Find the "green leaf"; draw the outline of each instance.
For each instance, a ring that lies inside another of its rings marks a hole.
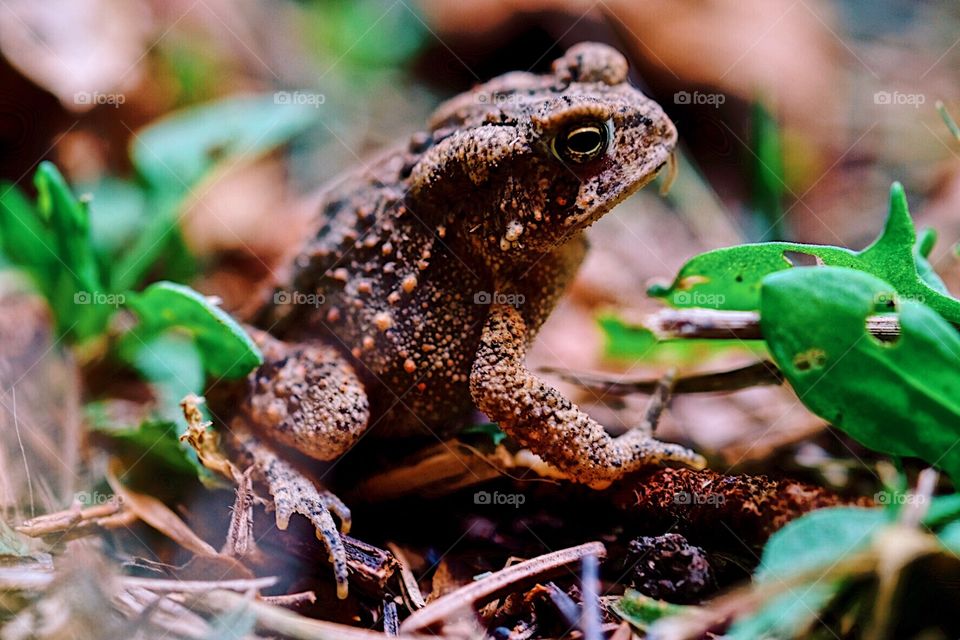
[[[120,427],[108,423],[103,419],[94,418],[90,421],[93,429],[112,442],[112,450],[119,456],[147,465],[156,465],[158,473],[171,473],[180,474],[186,477],[195,477],[199,474],[210,473],[195,460],[191,460],[190,453],[179,441],[179,426],[172,421],[160,420],[145,421],[136,427]],[[88,405],[88,413],[96,413],[96,408]]]
[[[613,604],[612,609],[621,619],[625,620],[639,630],[644,631],[657,620],[668,617],[682,614],[695,608],[693,607],[673,604],[668,602],[649,597],[633,589],[627,589],[622,597]]]
[[[762,236],[772,235],[776,240],[785,237],[783,201],[785,185],[782,148],[778,124],[771,114],[760,101],[754,101],[751,111],[751,165],[751,207],[759,227],[763,227]]]
[[[809,637],[807,632],[817,620],[821,611],[827,606],[841,588],[832,582],[806,585],[772,598],[753,614],[736,620],[724,636],[724,640],[754,640],[761,638],[765,640]]]
[[[118,302],[104,289],[98,260],[91,241],[88,212],[85,205],[76,198],[55,166],[48,162],[41,162],[35,174],[34,181],[38,194],[36,205],[31,205],[21,192],[11,185],[6,185],[0,197],[0,235],[3,251],[10,263],[22,269],[29,275],[52,309],[58,332],[72,341],[81,341],[102,333]]]
[[[881,509],[850,507],[837,507],[816,510],[790,522],[771,536],[764,548],[760,563],[754,577],[757,582],[769,582],[788,579],[796,575],[831,566],[838,560],[867,544],[878,531],[889,523],[891,517]]]
[[[924,302],[952,323],[960,323],[960,302],[946,294],[942,281],[935,277],[926,258],[935,237],[927,233],[918,238],[908,212],[906,197],[900,184],[895,182],[891,189],[890,212],[883,232],[873,244],[859,252],[836,247],[780,242],[742,245],[708,252],[692,259],[683,266],[670,287],[654,286],[648,292],[651,296],[660,297],[674,307],[706,307],[729,310],[758,310],[760,305],[760,286],[765,276],[792,268],[790,254],[801,254],[829,266],[845,267],[872,274],[890,283],[901,298]]]
[[[766,353],[761,342],[751,346],[739,340],[719,340],[701,341],[679,340],[660,340],[646,327],[631,324],[613,314],[606,314],[598,317],[598,322],[605,339],[604,355],[610,358],[636,360],[661,363],[700,363],[709,358],[734,351],[743,352],[747,350],[761,357]]]
[[[899,300],[890,284],[862,271],[833,267],[789,270],[771,275],[764,280],[761,295],[761,329],[773,357],[805,406],[871,449],[891,455],[918,457],[945,470],[955,481],[960,480],[960,448],[953,446],[960,435],[960,337],[955,329],[929,307],[911,300]],[[899,313],[900,335],[894,342],[881,342],[865,331],[866,318],[875,313],[878,301],[894,302]]]
[[[194,265],[179,230],[177,215],[188,195],[218,167],[265,154],[295,137],[317,121],[320,112],[315,104],[284,104],[277,94],[234,97],[181,110],[152,124],[139,132],[131,150],[132,162],[147,187],[149,222],[124,254],[117,259],[113,282],[116,290],[133,289],[159,261],[163,261],[167,277],[185,279],[193,273]]]
[[[157,398],[159,415],[162,419],[179,424],[178,433],[186,431],[186,424],[179,402],[189,394],[203,395],[204,386],[204,369],[202,357],[192,337],[186,333],[175,329],[157,336],[148,342],[141,343],[134,356],[132,364],[151,385]]]
[[[212,103],[181,110],[152,124],[138,133],[131,152],[134,165],[139,173],[151,187],[167,192],[185,194],[220,163],[240,157],[261,155],[286,142],[315,122],[319,114],[318,109],[308,104],[281,104],[274,94],[228,98]]]
[[[486,422],[488,423],[473,424],[461,429],[459,435],[478,435],[488,437],[494,446],[501,444],[507,437],[497,424]]]
[[[881,509],[837,507],[814,511],[792,521],[772,535],[765,546],[760,563],[754,576],[755,582],[776,584],[810,572],[826,571],[840,559],[866,546],[876,534],[890,522],[890,516]],[[750,640],[763,637],[785,638],[802,637],[805,630],[816,620],[818,613],[833,599],[843,584],[837,581],[816,580],[809,583],[803,583],[769,600],[756,613],[736,621],[728,632],[729,637],[736,640]]]
[[[121,350],[128,362],[136,362],[142,346],[174,328],[184,331],[195,340],[206,374],[218,378],[240,378],[262,363],[262,356],[248,334],[226,313],[209,300],[189,287],[168,282],[159,282],[150,286],[142,293],[130,295],[127,305],[139,317],[139,325],[122,339]]]

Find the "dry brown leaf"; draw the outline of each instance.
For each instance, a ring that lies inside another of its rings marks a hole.
[[[163,503],[154,497],[135,492],[124,486],[116,476],[115,464],[107,471],[107,480],[112,489],[121,499],[124,505],[135,513],[144,522],[167,536],[185,548],[199,555],[206,556],[219,556],[218,552],[209,544],[198,536],[185,522]]]

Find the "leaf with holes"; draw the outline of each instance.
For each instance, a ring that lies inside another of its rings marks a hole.
[[[944,470],[956,480],[960,478],[960,447],[954,446],[960,437],[960,337],[955,329],[930,308],[912,300],[899,298],[892,285],[860,271],[837,266],[776,272],[763,280],[760,303],[761,328],[770,352],[799,397],[808,408],[871,449],[891,455],[918,457]],[[897,341],[881,342],[865,331],[866,318],[877,311],[878,301],[894,303],[902,330]]]
[[[789,269],[796,264],[818,263],[829,266],[845,267],[872,274],[892,284],[900,297],[924,302],[951,322],[960,324],[960,302],[947,294],[945,288],[926,260],[936,236],[928,231],[918,237],[909,213],[903,187],[894,182],[891,191],[889,215],[883,232],[873,244],[859,252],[837,247],[780,242],[741,245],[708,252],[692,259],[683,266],[670,287],[654,286],[647,292],[652,296],[662,298],[669,304],[677,308],[699,307],[750,311],[759,309],[761,283],[767,275]]]

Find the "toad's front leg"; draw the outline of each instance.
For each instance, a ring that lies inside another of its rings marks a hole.
[[[524,362],[527,340],[527,328],[521,313],[511,305],[494,305],[486,322],[470,380],[471,394],[478,408],[498,424],[506,433],[567,475],[570,479],[597,487],[602,487],[630,472],[645,466],[667,461],[676,462],[695,468],[704,468],[705,460],[699,455],[678,445],[659,441],[640,430],[630,431],[616,438],[611,437],[604,428],[558,391],[546,384],[526,369]]]
[[[277,444],[284,445],[317,460],[334,460],[351,448],[366,430],[369,418],[368,401],[362,384],[349,363],[332,348],[319,344],[282,343],[263,332],[251,330],[251,334],[264,352],[265,363],[248,377],[248,388],[230,425],[235,441],[250,457],[273,497],[278,528],[285,529],[292,514],[298,513],[310,520],[329,554],[337,583],[338,597],[345,598],[347,594],[347,557],[333,517],[340,519],[342,533],[348,533],[350,525],[350,511],[336,496],[325,490],[281,454]]]

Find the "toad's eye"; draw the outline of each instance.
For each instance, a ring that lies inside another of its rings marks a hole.
[[[603,122],[580,122],[564,130],[552,140],[552,152],[561,160],[581,164],[594,160],[604,154],[609,143],[610,133],[608,124]]]

